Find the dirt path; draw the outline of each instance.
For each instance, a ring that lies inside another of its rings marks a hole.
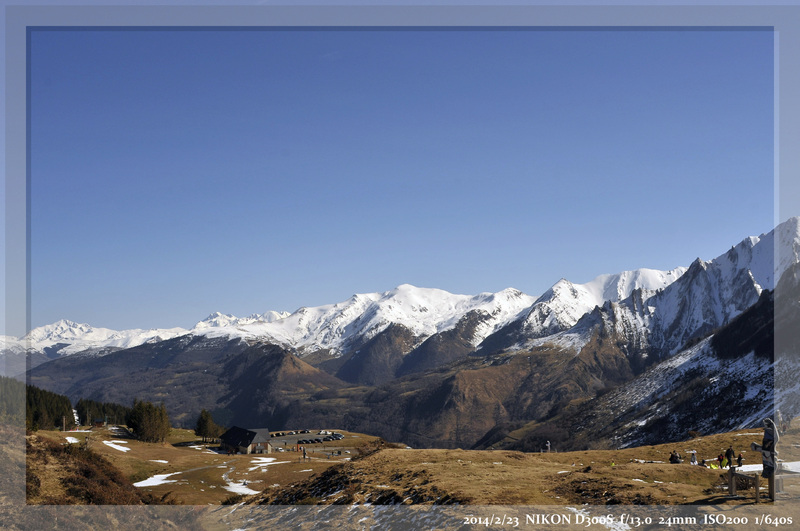
[[[185,470],[179,472],[184,474],[213,468],[218,468],[223,466],[227,466],[234,461],[228,461],[218,465],[211,465]],[[226,475],[235,470],[235,466],[232,466],[228,472],[226,472]],[[225,478],[225,475],[222,476]]]

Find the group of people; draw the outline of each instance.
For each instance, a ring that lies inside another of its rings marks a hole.
[[[737,459],[736,454],[731,445],[724,453],[720,453],[717,458],[720,468],[724,468],[726,466],[730,469],[733,465],[734,459],[736,459],[736,466],[742,467],[743,456],[740,452]]]
[[[709,465],[705,459],[698,463],[697,458],[696,451],[692,449],[691,453],[690,464],[705,467],[719,468],[732,467],[735,459],[737,467],[742,467],[743,456],[740,452],[737,459],[736,454],[731,445],[724,453],[720,453],[717,458],[718,465],[714,466]],[[683,463],[683,458],[677,451],[673,450],[670,455],[669,462],[674,464]]]

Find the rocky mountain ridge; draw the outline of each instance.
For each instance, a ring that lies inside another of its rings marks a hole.
[[[125,403],[134,397],[165,401],[172,418],[189,424],[199,407],[212,411],[218,422],[281,427],[323,423],[424,447],[464,447],[508,444],[507,437],[517,438],[510,448],[534,450],[542,437],[577,445],[604,444],[628,445],[649,433],[676,434],[698,429],[724,430],[755,422],[777,403],[800,412],[798,393],[771,394],[771,384],[794,365],[774,362],[772,329],[775,323],[792,324],[800,307],[798,263],[778,260],[773,268],[773,242],[781,246],[777,256],[797,256],[799,226],[795,218],[759,238],[748,238],[717,259],[692,263],[682,274],[638,274],[661,283],[657,286],[622,281],[625,275],[598,280],[592,292],[560,282],[556,289],[531,302],[515,291],[469,297],[405,286],[387,293],[353,297],[345,303],[301,311],[272,323],[240,324],[237,333],[221,333],[231,327],[209,327],[214,333],[188,334],[98,356],[72,355],[54,359],[29,371],[30,383],[72,397]],[[561,304],[572,308],[589,293],[606,293],[611,285],[611,298],[572,321],[564,319],[557,332],[542,335],[530,326],[533,308],[541,315]],[[327,330],[328,345],[343,349],[335,355],[328,348],[301,350],[252,331],[287,322],[294,331]],[[737,416],[695,415],[692,405],[724,403],[737,400]],[[438,316],[428,323],[379,322],[387,315]],[[773,300],[782,289],[790,302],[772,310]],[[779,353],[790,352],[798,340],[783,337]],[[515,311],[497,304],[516,298]],[[349,336],[351,343],[333,343]]]

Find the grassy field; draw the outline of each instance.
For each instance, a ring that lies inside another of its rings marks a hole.
[[[150,493],[156,498],[188,505],[219,504],[234,495],[261,491],[268,487],[279,488],[297,483],[351,457],[357,447],[377,438],[340,431],[346,437],[336,443],[336,448],[342,450],[341,455],[331,455],[330,443],[325,449],[320,445],[307,445],[309,459],[303,460],[300,452],[286,451],[260,455],[227,455],[216,451],[217,444],[205,444],[190,430],[173,429],[165,444],[141,443],[123,431],[108,427],[69,432],[39,431],[36,435],[67,444],[83,444],[88,436],[88,448],[108,459],[134,484],[159,476],[164,477],[160,484],[139,487],[142,491]],[[77,443],[68,442],[77,439]]]
[[[744,465],[761,465],[761,456],[750,449],[751,442],[761,443],[764,430],[752,429],[696,438],[688,441],[627,449],[540,453],[527,453],[507,451],[433,450],[409,450],[388,448],[345,464],[302,484],[252,497],[248,501],[255,504],[315,503],[320,504],[387,503],[405,504],[434,503],[455,503],[473,505],[730,505],[754,503],[754,491],[741,490],[738,497],[727,496],[727,471],[688,465],[689,452],[695,450],[699,459],[713,460],[730,446],[744,457]],[[787,462],[800,461],[800,430],[792,428],[780,443],[781,459]],[[786,480],[782,497],[800,497],[800,482]],[[673,449],[686,458],[686,464],[670,464],[668,460]]]
[[[36,435],[67,444],[81,444],[88,435],[89,448],[111,461],[131,482],[154,481],[137,488],[161,501],[190,505],[220,504],[234,496],[251,504],[399,503],[404,504],[457,503],[475,505],[524,505],[633,504],[656,505],[752,503],[752,491],[739,498],[728,498],[724,471],[681,464],[668,464],[669,454],[675,449],[687,459],[693,449],[700,459],[712,460],[731,445],[737,454],[743,453],[745,464],[760,464],[760,456],[750,450],[751,442],[761,442],[764,430],[756,429],[695,438],[688,441],[627,449],[540,453],[526,453],[501,450],[490,451],[407,449],[399,445],[379,445],[378,438],[340,431],[347,437],[336,443],[342,454],[323,452],[320,445],[310,446],[310,458],[304,461],[300,452],[286,451],[260,455],[226,455],[215,451],[216,445],[204,444],[189,430],[174,430],[165,444],[142,443],[118,431],[97,427],[89,432],[40,432]],[[793,427],[780,443],[781,458],[786,461],[800,461],[800,429]],[[367,444],[381,449],[365,455],[359,448]],[[787,481],[786,493],[794,493],[797,487]],[[80,442],[69,443],[67,437],[72,437]]]

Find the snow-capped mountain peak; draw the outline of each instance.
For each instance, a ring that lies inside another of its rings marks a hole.
[[[620,295],[630,294],[616,301],[611,297],[603,310],[614,317],[607,321],[608,333],[620,333],[629,344],[641,345],[641,355],[656,354],[657,358],[674,354],[691,341],[703,337],[732,320],[756,303],[764,289],[774,289],[776,280],[800,257],[800,218],[792,218],[768,233],[746,238],[718,257],[707,261],[698,258],[687,268],[679,268],[664,276],[647,271],[644,275],[619,274],[610,283],[601,276],[586,285],[570,285],[570,290],[553,289],[549,296],[540,298],[525,321],[526,329],[515,348],[524,348],[537,343],[569,344],[578,351],[587,339],[586,326],[593,323],[587,320],[582,328],[570,330],[570,319],[594,303],[600,291],[608,295],[608,287],[612,285],[643,288],[640,292],[628,289],[619,290]],[[649,280],[641,283],[628,283],[624,281],[637,276]],[[561,335],[539,339],[552,334]]]
[[[88,351],[96,351],[110,348],[115,349],[130,348],[150,341],[167,339],[188,333],[185,329],[180,328],[162,329],[135,329],[119,331],[92,326],[84,323],[77,323],[63,319],[52,324],[34,328],[22,338],[6,338],[6,348],[13,348],[31,351],[44,351],[49,348],[60,355],[65,355]]]
[[[402,284],[386,292],[355,294],[344,302],[315,307],[304,307],[281,319],[268,322],[236,323],[236,327],[227,326],[204,330],[197,328],[193,332],[217,336],[223,335],[264,339],[288,346],[302,352],[329,349],[335,353],[340,352],[349,346],[367,341],[393,324],[401,325],[409,329],[420,341],[432,335],[453,328],[469,311],[485,311],[489,325],[484,325],[478,333],[478,341],[531,305],[535,299],[512,288],[496,293],[483,293],[475,296],[453,294],[441,289],[416,287],[410,284]]]
[[[254,314],[244,318],[240,318],[230,314],[224,314],[220,312],[215,312],[211,314],[205,319],[199,322],[193,327],[192,331],[198,331],[211,328],[232,327],[262,322],[272,322],[286,317],[291,314],[287,312],[268,311],[262,314]]]
[[[662,271],[644,268],[615,274],[603,274],[584,284],[575,284],[562,278],[541,296],[530,309],[521,324],[522,335],[527,338],[539,338],[563,331],[575,325],[580,318],[597,307],[601,307],[608,302],[618,302],[628,297],[637,289],[653,292],[666,288],[684,274],[688,268],[678,267],[669,271]]]
[[[218,312],[213,313],[189,330],[180,329],[116,331],[64,320],[32,330],[23,338],[3,338],[7,349],[49,350],[48,356],[68,354],[92,349],[125,348],[187,334],[260,340],[289,347],[299,354],[327,350],[335,355],[357,348],[392,325],[403,325],[419,342],[468,322],[471,330],[461,338],[476,347],[496,332],[504,331],[489,342],[492,348],[523,348],[533,340],[566,332],[596,308],[611,308],[617,315],[612,321],[625,324],[629,332],[639,330],[641,344],[658,344],[663,351],[671,352],[703,330],[711,330],[739,314],[756,300],[763,289],[772,289],[783,271],[800,260],[800,218],[791,218],[768,233],[744,239],[721,256],[709,261],[698,259],[690,266],[664,271],[644,268],[613,274],[602,274],[581,285],[562,278],[537,299],[512,288],[475,295],[454,294],[440,289],[401,284],[389,291],[355,294],[342,302],[314,307],[304,307],[294,312],[267,312],[242,318]]]

